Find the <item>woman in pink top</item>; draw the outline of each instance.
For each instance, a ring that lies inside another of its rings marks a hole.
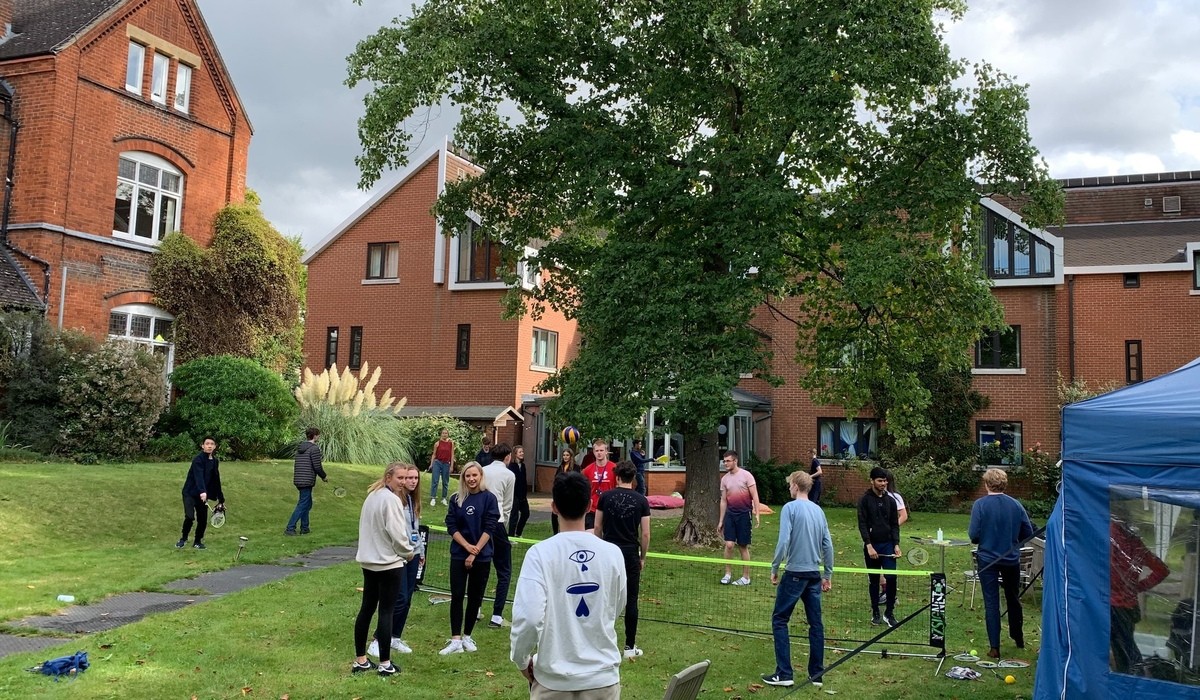
[[[442,487],[442,504],[446,506],[450,475],[453,469],[454,453],[454,443],[449,438],[449,429],[443,428],[440,433],[440,439],[435,445],[431,458],[430,469],[432,473],[431,498],[430,506],[435,506],[438,486],[440,479]]]

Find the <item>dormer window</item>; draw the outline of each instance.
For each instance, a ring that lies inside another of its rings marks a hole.
[[[991,279],[1039,278],[1054,276],[1054,252],[1051,246],[1017,224],[988,209],[984,233],[985,271]]]

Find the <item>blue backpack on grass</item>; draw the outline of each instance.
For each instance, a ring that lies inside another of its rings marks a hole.
[[[86,651],[79,651],[74,654],[60,657],[46,661],[30,669],[32,671],[55,677],[56,680],[62,676],[71,676],[83,672],[89,667],[89,663]]]

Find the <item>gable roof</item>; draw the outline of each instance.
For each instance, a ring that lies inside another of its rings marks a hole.
[[[12,25],[13,35],[0,45],[0,60],[4,60],[53,53],[84,32],[97,20],[126,0],[18,0],[14,2]]]
[[[1195,219],[1177,220],[1071,225],[1047,229],[1065,240],[1065,266],[1073,267],[1148,265],[1191,262],[1184,256],[1189,243],[1200,243],[1200,220]]]
[[[31,283],[21,268],[12,257],[7,246],[0,244],[0,308],[11,308],[18,307],[23,308],[41,309],[45,306],[38,297]]]

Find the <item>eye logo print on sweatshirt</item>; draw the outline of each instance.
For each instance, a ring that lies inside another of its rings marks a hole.
[[[588,617],[590,614],[590,610],[586,602],[586,595],[598,591],[600,587],[599,583],[589,582],[581,582],[570,585],[565,589],[567,594],[580,596],[580,601],[575,611],[576,617]]]
[[[588,550],[577,550],[569,555],[569,559],[573,562],[580,564],[582,573],[588,571],[586,563],[592,560],[595,556],[595,552]]]

